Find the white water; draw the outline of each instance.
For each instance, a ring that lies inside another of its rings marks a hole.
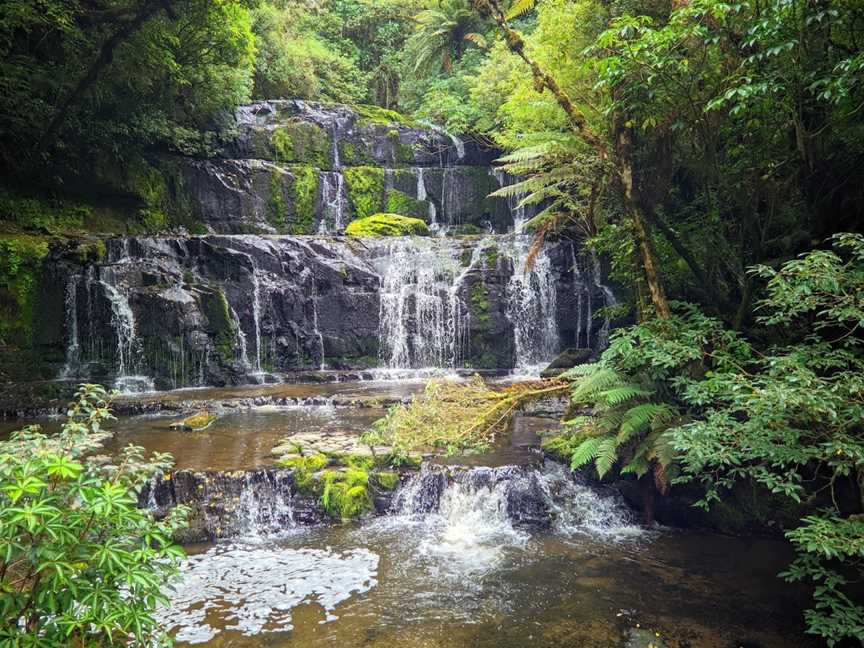
[[[341,233],[345,226],[346,192],[343,173],[337,170],[327,172],[323,171],[319,175],[321,190],[321,204],[323,211],[319,224],[318,234]],[[338,156],[338,147],[334,154]]]
[[[292,630],[292,609],[304,602],[315,602],[324,609],[329,622],[336,619],[334,612],[337,605],[355,595],[367,592],[377,584],[378,555],[362,548],[341,552],[315,548],[290,548],[244,544],[220,544],[202,554],[191,556],[182,567],[183,574],[171,596],[171,606],[159,610],[157,617],[166,631],[177,631],[176,640],[192,643],[205,643],[221,632],[206,621],[216,615],[223,623],[225,628],[249,636],[264,633]]]
[[[466,275],[459,258],[460,248],[442,241],[416,238],[398,238],[384,243],[383,253],[374,262],[381,278],[380,309],[380,360],[383,368],[394,369],[461,366],[467,350],[469,311],[460,294],[460,288]]]
[[[80,366],[80,346],[77,313],[77,293],[81,278],[79,275],[71,275],[67,283],[64,298],[64,314],[67,325],[66,338],[65,364],[59,375],[61,379],[73,376]]]
[[[437,220],[437,210],[433,200],[429,197],[425,182],[425,171],[424,167],[417,167],[413,170],[417,179],[416,192],[417,196],[417,200],[423,202],[428,200],[428,210],[427,215],[429,228],[434,233],[438,233],[441,228]]]
[[[262,371],[262,365],[261,360],[262,356],[261,319],[261,302],[260,295],[261,289],[257,266],[253,265],[251,277],[253,287],[252,302],[252,311],[254,327],[255,349],[255,361],[254,368],[255,372],[260,374]]]

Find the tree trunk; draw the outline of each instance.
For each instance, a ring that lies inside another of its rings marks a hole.
[[[626,212],[633,226],[642,267],[651,300],[657,315],[661,318],[669,318],[671,315],[648,225],[642,212],[642,206],[634,186],[632,131],[626,125],[620,113],[613,115],[613,128],[615,132],[616,155],[615,160],[623,195]]]
[[[497,0],[474,0],[476,6],[480,12],[493,18],[503,32],[508,49],[520,57],[531,69],[537,91],[548,89],[554,96],[557,102],[567,115],[571,129],[593,148],[601,159],[614,161],[619,183],[622,188],[627,216],[631,221],[648,290],[657,315],[663,319],[671,316],[650,234],[633,182],[632,134],[619,113],[613,117],[613,130],[616,138],[614,155],[610,154],[609,148],[603,137],[591,130],[584,115],[557,81],[526,53],[524,39],[509,26]]]

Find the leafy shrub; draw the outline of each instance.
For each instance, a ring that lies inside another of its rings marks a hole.
[[[168,468],[171,457],[159,453],[147,462],[141,448],[130,446],[122,452],[116,465],[87,459],[109,435],[102,430],[102,423],[112,419],[106,390],[96,385],[81,385],[59,434],[48,437],[36,426],[27,427],[0,444],[0,618],[5,619],[0,630],[0,644],[16,646],[104,645],[108,646],[147,645],[162,634],[153,614],[158,604],[168,603],[162,587],[177,571],[177,565],[184,552],[170,541],[173,533],[183,525],[186,512],[182,507],[174,510],[165,520],[156,523],[149,512],[138,508],[136,493],[149,477]]]

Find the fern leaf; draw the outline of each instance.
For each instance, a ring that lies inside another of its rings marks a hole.
[[[602,479],[618,459],[618,445],[616,437],[604,437],[598,445],[596,451],[595,465],[597,470],[598,476]]]
[[[531,11],[535,6],[537,0],[515,0],[509,9],[506,15],[506,20],[513,20]]]
[[[633,384],[626,384],[607,390],[600,395],[598,400],[602,400],[607,406],[614,407],[638,398],[646,398],[653,395],[652,391],[643,389]]]
[[[593,437],[584,440],[574,451],[571,457],[571,468],[575,470],[585,465],[596,458],[600,444],[604,441],[604,437]]]

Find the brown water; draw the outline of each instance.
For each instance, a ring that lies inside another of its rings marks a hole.
[[[353,524],[290,530],[281,538],[249,538],[224,543],[189,547],[191,559],[165,624],[181,642],[211,646],[293,648],[588,648],[625,647],[627,632],[634,628],[658,633],[666,646],[680,648],[781,648],[815,646],[803,633],[802,610],[807,604],[806,593],[785,584],[775,576],[790,560],[789,546],[781,542],[659,530],[646,532],[632,525],[616,504],[604,518],[607,502],[583,487],[574,501],[600,522],[578,521],[552,531],[532,534],[511,526],[493,492],[455,492],[442,512],[424,517],[400,515]],[[230,409],[206,431],[194,433],[169,430],[177,415],[124,417],[110,426],[116,433],[111,449],[130,443],[173,454],[179,468],[228,470],[272,465],[271,450],[283,437],[302,431],[362,433],[382,413],[382,409],[317,406]],[[186,390],[159,395],[160,399],[224,401],[255,396],[401,398],[422,388],[422,383],[340,383],[320,385],[271,385],[239,388]],[[549,420],[528,418],[518,421],[508,447],[497,448],[484,462],[501,465],[526,459]],[[5,431],[20,428],[24,421],[5,422]]]
[[[193,548],[202,570],[219,581],[218,595],[210,598],[211,607],[200,614],[210,630],[185,636],[212,646],[295,648],[307,647],[502,648],[601,648],[625,645],[626,631],[638,627],[658,633],[667,646],[702,648],[753,647],[775,648],[813,645],[801,633],[802,593],[782,584],[776,576],[788,559],[788,548],[779,542],[666,532],[625,542],[589,537],[533,536],[519,542],[498,538],[500,552],[495,560],[463,563],[424,544],[424,534],[436,534],[424,524],[381,520],[358,525],[330,527],[301,532],[281,540]],[[265,621],[249,634],[224,628],[240,623],[244,601],[250,605],[245,622],[259,614]],[[282,605],[282,612],[268,616],[265,609]],[[216,567],[220,555],[229,561]]]

